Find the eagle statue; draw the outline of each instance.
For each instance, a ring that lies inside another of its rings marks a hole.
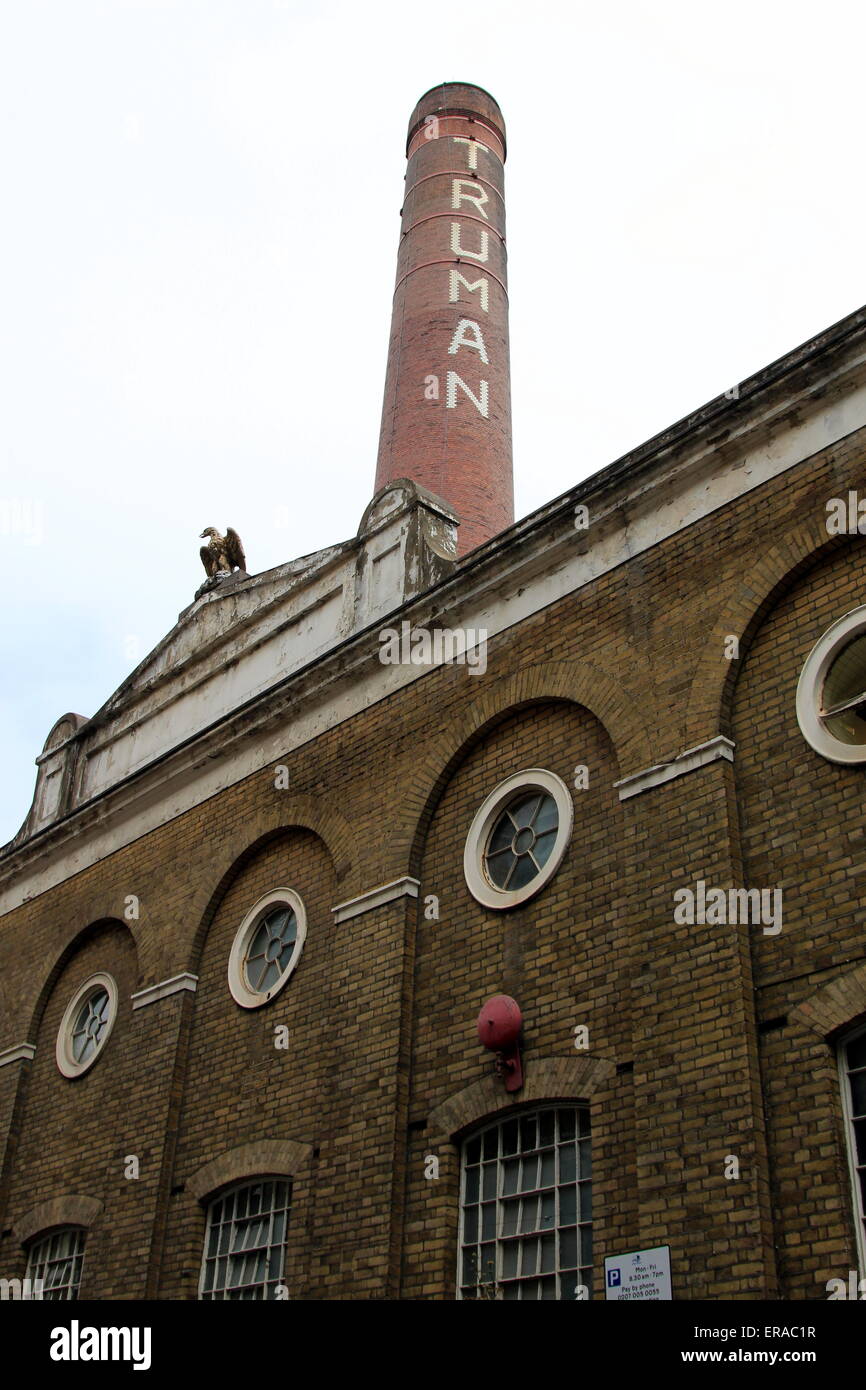
[[[245,572],[245,556],[241,540],[236,531],[229,527],[224,537],[213,527],[207,527],[201,534],[201,538],[209,538],[208,543],[200,548],[200,556],[208,578],[212,579],[221,574],[231,574],[235,568]]]

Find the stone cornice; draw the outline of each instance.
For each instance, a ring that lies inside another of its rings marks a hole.
[[[195,992],[198,984],[198,976],[189,972],[183,972],[175,976],[136,992],[131,997],[133,1010],[143,1008],[180,992]]]
[[[0,1067],[27,1060],[32,1060],[36,1050],[35,1045],[25,1042],[7,1048],[0,1052]]]
[[[406,876],[367,891],[332,908],[335,923],[343,922],[404,896],[418,897],[419,881],[412,877]]]
[[[614,786],[618,789],[619,799],[623,801],[696,770],[718,759],[734,762],[734,742],[725,736],[718,736],[682,753],[668,763],[658,764],[639,771],[615,782]]]

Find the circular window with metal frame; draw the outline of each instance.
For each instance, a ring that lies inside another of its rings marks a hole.
[[[235,936],[229,960],[228,977],[231,994],[240,1007],[252,1009],[264,1006],[280,992],[297,966],[306,935],[306,914],[302,900],[293,890],[280,888],[261,897],[245,916]]]
[[[816,643],[804,664],[797,687],[796,706],[798,722],[803,735],[812,748],[830,761],[843,764],[866,763],[866,605],[849,612],[835,622]]]
[[[470,892],[484,906],[500,909],[516,906],[539,892],[551,878],[560,864],[571,833],[573,818],[572,800],[567,785],[557,775],[542,769],[529,769],[514,774],[495,787],[479,808],[472,822],[464,850],[464,873]]]
[[[105,973],[99,973],[86,980],[67,1005],[58,1033],[55,1053],[57,1065],[63,1075],[71,1079],[80,1076],[91,1067],[103,1049],[113,1028],[117,1013],[118,989],[113,977]]]

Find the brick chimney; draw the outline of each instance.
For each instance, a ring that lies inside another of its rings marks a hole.
[[[460,518],[459,552],[461,556],[510,525],[514,519],[513,498],[508,313],[503,177],[506,152],[505,127],[499,107],[488,93],[470,84],[448,83],[432,89],[420,99],[410,119],[407,143],[407,170],[376,478],[376,492],[397,478],[409,477],[449,504]]]

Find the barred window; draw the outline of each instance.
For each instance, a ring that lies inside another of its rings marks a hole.
[[[866,1276],[866,1030],[862,1030],[845,1041],[840,1048],[841,1075],[850,1167],[852,1180],[854,1208],[857,1226],[858,1251],[861,1275]]]
[[[69,1227],[50,1232],[33,1243],[29,1249],[26,1278],[32,1282],[41,1281],[42,1287],[41,1297],[46,1300],[77,1300],[80,1285],[86,1235],[85,1229]]]
[[[461,1205],[458,1296],[465,1299],[492,1298],[511,1300],[571,1300],[582,1285],[590,1297],[592,1277],[590,1124],[588,1107],[550,1107],[491,1124],[465,1141],[462,1154]]]
[[[232,1300],[255,1301],[279,1297],[284,1273],[285,1242],[290,1208],[291,1184],[287,1179],[269,1178],[238,1185],[222,1193],[210,1203],[199,1291],[201,1300]]]

